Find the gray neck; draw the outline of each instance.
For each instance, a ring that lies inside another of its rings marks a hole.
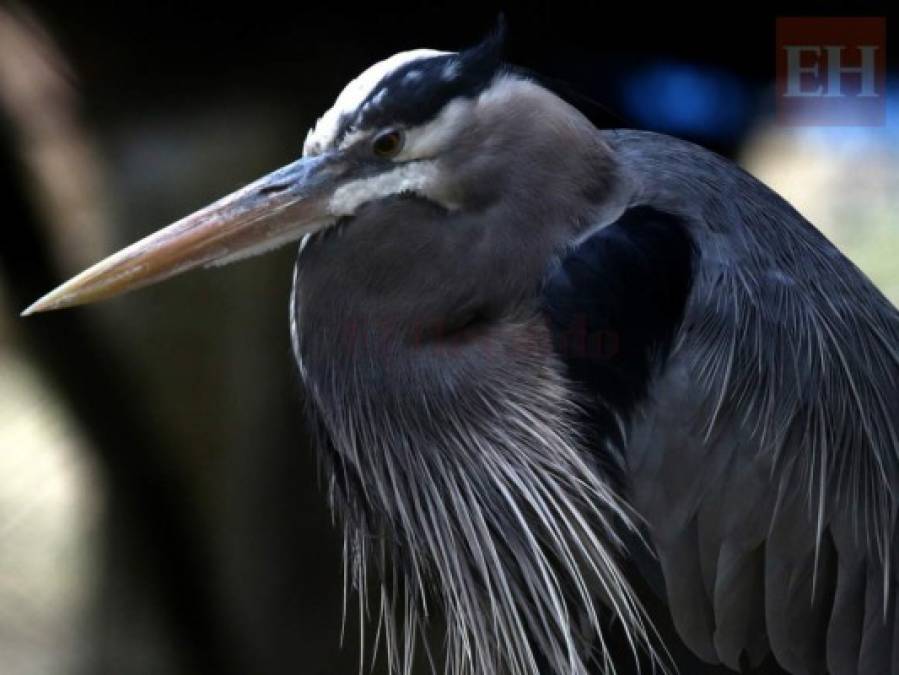
[[[436,603],[446,617],[449,668],[488,674],[536,675],[540,659],[558,672],[587,673],[596,634],[602,636],[605,611],[614,614],[637,643],[649,643],[641,610],[617,565],[618,526],[631,527],[629,516],[598,465],[580,448],[576,406],[553,353],[550,337],[535,304],[543,270],[587,224],[570,221],[542,228],[517,222],[515,212],[469,216],[447,213],[426,202],[401,197],[307,243],[299,260],[292,308],[296,348],[312,408],[324,431],[330,495],[345,529],[345,550],[350,579],[364,604],[370,600],[369,575],[377,581],[384,634],[398,670],[412,657],[396,647],[425,629],[425,603]],[[483,219],[506,226],[484,227]],[[600,661],[610,656],[600,647]]]

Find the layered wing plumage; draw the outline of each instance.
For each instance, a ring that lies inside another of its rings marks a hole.
[[[608,135],[635,183],[634,209],[578,246],[547,284],[548,314],[557,334],[563,334],[573,315],[588,308],[594,327],[621,334],[622,350],[597,361],[563,354],[572,377],[593,393],[600,416],[622,418],[626,493],[643,519],[665,581],[664,595],[679,636],[701,659],[739,670],[760,664],[771,653],[782,668],[793,674],[899,673],[899,635],[896,520],[899,509],[899,313],[850,262],[784,201],[730,163],[691,145],[648,134],[616,132]],[[624,342],[643,321],[658,324],[652,340],[643,345]],[[614,375],[621,370],[632,375],[634,396],[622,400]],[[683,291],[681,309],[673,319],[670,311]],[[598,434],[614,432],[600,424]]]

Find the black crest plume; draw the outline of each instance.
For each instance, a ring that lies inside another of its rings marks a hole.
[[[480,43],[459,52],[419,59],[406,64],[383,78],[362,103],[354,116],[347,119],[342,125],[341,136],[354,129],[373,129],[395,124],[417,126],[433,118],[453,99],[474,97],[481,93],[502,70],[506,30],[506,20],[500,15],[494,28]]]

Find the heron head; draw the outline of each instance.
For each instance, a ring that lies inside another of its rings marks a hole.
[[[423,50],[404,51],[370,67],[348,85],[308,133],[301,158],[99,262],[35,302],[23,315],[98,301],[165,279],[196,267],[218,265],[262,253],[395,202],[397,198],[412,197],[450,213],[482,212],[500,203],[534,222],[575,222],[577,214],[547,213],[552,209],[577,211],[606,189],[600,164],[607,154],[587,120],[540,85],[505,66],[501,59],[502,27],[478,45],[458,53]]]

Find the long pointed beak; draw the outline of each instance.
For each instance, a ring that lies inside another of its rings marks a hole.
[[[103,300],[157,282],[197,267],[226,263],[277,248],[325,226],[334,219],[328,212],[327,203],[339,170],[329,155],[300,159],[276,171],[104,259],[48,293],[22,312],[22,316]]]

